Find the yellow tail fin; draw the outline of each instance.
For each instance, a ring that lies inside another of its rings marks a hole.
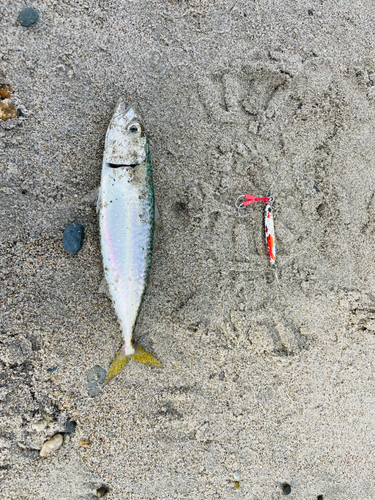
[[[149,353],[139,346],[135,345],[135,352],[130,355],[126,355],[123,348],[119,351],[111,365],[108,371],[105,379],[104,384],[106,384],[121,371],[124,366],[132,359],[133,359],[141,363],[162,368],[162,365]]]

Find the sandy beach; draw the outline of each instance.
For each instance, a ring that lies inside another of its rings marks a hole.
[[[0,492],[5,500],[165,500],[274,500],[286,498],[304,500],[370,500],[375,498],[375,165],[375,8],[373,2],[240,0],[83,0],[9,1],[2,4],[0,19],[0,84],[8,84],[18,117],[0,121],[0,320]],[[162,362],[163,370],[132,362],[104,389],[101,382],[121,344],[121,332],[110,300],[101,287],[103,272],[95,194],[99,186],[105,134],[116,103],[121,96],[141,109],[151,149],[155,194],[162,222],[156,228],[150,281],[135,332],[136,341]],[[234,202],[242,193],[265,197],[271,188],[274,199],[278,280],[270,266],[264,235],[264,203],[247,206],[245,219],[238,217]],[[77,255],[68,255],[61,243],[65,227],[74,221],[84,225],[84,243]],[[26,6],[37,10],[40,19],[29,27],[21,26],[18,15]],[[44,443],[59,433],[63,438],[58,449],[43,457],[39,455]]]

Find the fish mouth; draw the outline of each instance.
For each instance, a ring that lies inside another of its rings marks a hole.
[[[121,168],[134,168],[138,166],[139,164],[140,163],[128,164],[122,164],[106,163],[107,167],[114,169]]]

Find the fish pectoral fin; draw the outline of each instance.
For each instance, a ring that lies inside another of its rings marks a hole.
[[[112,300],[112,296],[111,296],[108,284],[105,277],[103,277],[98,290],[98,293],[104,294],[111,300]]]
[[[149,353],[139,346],[135,344],[135,352],[130,355],[126,355],[123,346],[116,356],[109,369],[105,378],[104,385],[106,384],[119,373],[126,364],[132,359],[141,363],[162,368],[161,363]]]
[[[100,210],[102,205],[102,188],[101,186],[97,189],[96,194],[96,211],[98,214]]]
[[[137,345],[135,345],[135,352],[132,356],[131,354],[131,359],[133,359],[141,363],[162,368],[162,367],[161,363],[154,358],[151,354],[146,351],[141,347]]]

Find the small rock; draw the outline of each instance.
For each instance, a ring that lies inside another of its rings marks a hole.
[[[52,368],[47,368],[47,370],[46,370],[48,373],[52,373],[57,370],[58,367],[56,366]]]
[[[291,492],[291,487],[288,483],[284,483],[282,486],[282,490],[284,495],[289,495]]]
[[[109,492],[109,488],[105,487],[107,486],[102,486],[96,490],[96,495],[98,498],[102,498]]]
[[[61,447],[63,443],[63,437],[61,434],[57,434],[51,439],[43,444],[42,448],[40,451],[40,455],[41,457],[45,457],[49,454],[55,451]]]
[[[95,396],[101,393],[104,382],[106,376],[106,372],[100,365],[96,365],[88,372],[87,379],[87,391],[90,396]]]
[[[21,25],[25,27],[29,27],[37,22],[39,18],[39,14],[38,13],[35,9],[29,7],[24,9],[19,13],[18,19]]]
[[[19,337],[11,343],[6,346],[6,348],[0,351],[0,359],[4,362],[11,365],[20,365],[33,356],[32,344],[29,340],[23,337]]]
[[[82,224],[74,222],[67,226],[64,232],[63,237],[63,245],[66,251],[70,254],[75,254],[81,249],[83,241],[83,237],[84,229]]]
[[[0,85],[0,98],[3,99],[10,98],[12,93],[12,88],[7,84],[4,84]]]
[[[15,106],[11,103],[10,99],[7,98],[2,101],[0,101],[0,118],[5,121],[9,119],[18,117],[18,112]]]
[[[78,424],[74,421],[69,421],[65,423],[65,433],[70,434],[75,432],[77,425]]]
[[[70,435],[68,434],[64,434],[64,445],[65,445],[69,444],[70,440]]]

